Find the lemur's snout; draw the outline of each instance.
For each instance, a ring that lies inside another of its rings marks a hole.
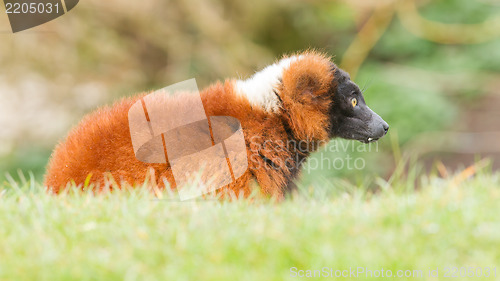
[[[366,142],[370,142],[375,141],[381,138],[387,134],[389,127],[388,123],[384,120],[376,113],[369,109],[371,114],[371,119],[368,125],[369,136]]]

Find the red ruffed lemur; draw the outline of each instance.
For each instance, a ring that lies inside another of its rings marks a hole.
[[[339,68],[324,54],[312,50],[295,55],[285,57],[245,80],[232,79],[216,83],[199,92],[207,116],[230,116],[239,120],[244,136],[248,159],[248,169],[234,181],[218,190],[248,196],[256,185],[263,194],[282,198],[293,187],[303,161],[320,145],[335,137],[357,140],[366,143],[378,140],[387,133],[389,126],[383,119],[368,107],[358,86],[352,81],[347,73]],[[177,188],[170,163],[146,163],[139,161],[134,153],[129,125],[128,114],[130,107],[148,93],[144,93],[134,97],[126,98],[109,107],[103,107],[85,117],[55,149],[48,164],[44,186],[57,193],[72,183],[82,186],[87,182],[102,187],[110,174],[119,183],[140,184],[144,182],[149,173],[153,173],[153,183],[165,188],[165,180],[170,183],[170,188]]]

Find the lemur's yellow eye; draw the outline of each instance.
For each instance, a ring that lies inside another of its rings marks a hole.
[[[356,98],[352,98],[351,102],[353,107],[355,107],[357,104],[357,99]]]

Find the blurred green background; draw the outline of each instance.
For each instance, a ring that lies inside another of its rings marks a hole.
[[[159,88],[194,77],[201,89],[214,81],[230,77],[241,78],[247,77],[285,54],[312,48],[334,55],[336,63],[350,71],[355,81],[363,88],[368,105],[383,117],[391,126],[389,135],[369,148],[372,152],[356,152],[363,143],[335,141],[314,156],[304,171],[303,184],[326,183],[340,176],[350,181],[358,181],[374,174],[384,177],[390,174],[401,155],[416,154],[429,170],[439,160],[449,171],[472,164],[477,157],[491,157],[495,169],[500,159],[500,94],[500,38],[495,30],[499,30],[500,2],[491,0],[377,1],[320,1],[256,0],[252,1],[208,0],[171,1],[148,0],[141,1],[85,0],[69,13],[49,23],[20,33],[12,34],[4,9],[0,19],[0,180],[6,172],[32,171],[40,181],[53,146],[88,112],[121,97]],[[363,169],[347,169],[347,157],[363,162]]]

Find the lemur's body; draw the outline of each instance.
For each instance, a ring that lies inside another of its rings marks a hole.
[[[217,83],[201,91],[201,97],[207,116],[231,116],[237,118],[241,123],[246,142],[248,159],[248,170],[234,182],[224,187],[222,191],[232,190],[237,194],[243,192],[246,196],[251,192],[252,182],[256,182],[263,193],[281,198],[292,185],[298,174],[303,161],[318,145],[336,136],[367,141],[378,139],[387,132],[387,124],[364,104],[363,98],[356,85],[350,81],[348,75],[336,67],[327,56],[313,52],[307,52],[297,56],[285,58],[257,73],[248,80],[228,80],[223,84]],[[67,139],[56,147],[48,166],[45,183],[48,187],[57,192],[69,182],[73,181],[77,184],[82,184],[90,178],[90,183],[103,185],[105,181],[105,174],[110,173],[117,182],[125,181],[131,184],[142,183],[149,171],[153,170],[155,180],[161,187],[164,177],[175,187],[170,164],[150,164],[139,161],[135,156],[132,146],[128,120],[128,110],[143,94],[139,96],[122,100],[110,107],[104,107],[89,115],[68,135]],[[359,106],[350,101],[356,96]],[[352,113],[345,105],[347,99],[347,105],[352,105]]]

